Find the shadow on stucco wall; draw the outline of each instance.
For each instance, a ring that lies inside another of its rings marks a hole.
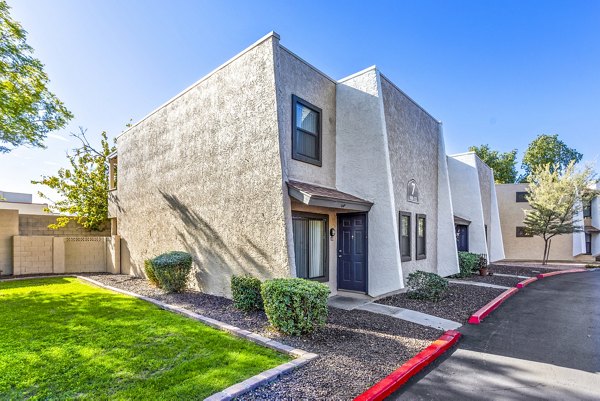
[[[239,228],[238,233],[231,236],[230,244],[228,245],[221,235],[200,214],[183,203],[176,195],[172,195],[158,190],[172,211],[182,224],[181,228],[174,227],[178,239],[188,253],[192,255],[195,265],[193,274],[195,279],[197,288],[203,292],[230,294],[229,281],[232,274],[241,275],[247,274],[264,279],[273,277],[273,260],[265,250],[256,245],[253,241],[243,234],[243,228]]]

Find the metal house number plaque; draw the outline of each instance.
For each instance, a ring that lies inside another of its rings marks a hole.
[[[415,180],[413,179],[408,182],[407,189],[407,201],[415,203],[419,203],[419,191]]]

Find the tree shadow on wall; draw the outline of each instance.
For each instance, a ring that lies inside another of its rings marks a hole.
[[[195,263],[199,268],[196,274],[198,285],[202,291],[206,282],[218,282],[233,274],[259,274],[269,278],[273,273],[273,259],[261,248],[246,236],[243,236],[243,244],[230,247],[218,232],[197,212],[191,209],[186,205],[175,195],[168,194],[159,189],[159,191],[173,212],[183,224],[183,229],[175,228],[178,238],[185,248],[192,256]]]

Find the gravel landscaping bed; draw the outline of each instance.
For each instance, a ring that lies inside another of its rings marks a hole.
[[[283,399],[352,399],[422,350],[441,335],[441,331],[393,318],[364,311],[346,311],[330,307],[327,325],[311,335],[299,337],[282,335],[270,328],[264,312],[244,313],[234,308],[231,300],[194,291],[178,294],[165,294],[142,279],[124,275],[87,275],[105,284],[124,289],[192,310],[198,313],[254,332],[294,347],[319,354],[319,358],[287,375],[240,398],[244,400]]]
[[[454,280],[471,281],[485,283],[510,287],[514,287],[519,282],[520,282],[526,279],[511,277],[506,277],[491,275],[493,276],[487,276],[473,275],[466,278],[457,278]]]
[[[411,299],[404,293],[394,295],[375,301],[382,304],[405,308],[418,311],[462,323],[466,323],[470,315],[486,304],[505,290],[500,289],[450,283],[446,294],[444,298],[438,302]]]
[[[544,268],[534,265],[516,265],[496,264],[491,264],[489,269],[493,272],[497,273],[518,275],[527,276],[533,277],[540,273],[545,273],[557,271],[559,269],[553,268]],[[569,268],[568,266],[563,268]]]

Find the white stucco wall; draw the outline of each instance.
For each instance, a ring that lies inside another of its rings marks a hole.
[[[469,252],[480,254],[489,254],[486,240],[484,216],[482,202],[479,180],[479,176],[476,164],[476,160],[473,154],[467,152],[467,154],[451,156],[447,157],[448,163],[453,210],[456,216],[470,221],[469,230]]]
[[[447,276],[455,274],[459,272],[459,267],[456,238],[455,233],[453,205],[452,204],[450,183],[443,131],[443,127],[440,122],[439,127],[438,166],[438,231],[437,246],[438,274],[442,276]]]
[[[586,253],[585,233],[582,231],[573,233],[572,237],[573,241],[573,256],[581,255]],[[574,219],[575,225],[580,226],[582,229],[584,223],[583,212],[581,202],[580,204],[578,213],[575,214]]]
[[[600,197],[596,196],[592,201],[591,208],[592,206],[592,215],[591,222],[592,226],[596,228],[600,228]],[[592,256],[600,256],[600,234],[592,234]],[[599,186],[600,188],[600,185],[597,185],[597,190]]]
[[[491,216],[490,225],[488,229],[488,234],[489,262],[493,262],[505,259],[504,243],[503,239],[498,202],[493,174],[490,178],[490,187],[491,195],[490,199],[491,201],[490,208]]]
[[[368,215],[369,232],[368,243],[369,248],[368,263],[368,294],[375,296],[403,288],[402,271],[400,257],[394,196],[390,169],[387,138],[381,89],[381,79],[378,71],[373,67],[338,82],[336,97],[337,101],[336,134],[337,149],[336,156],[336,180],[338,189],[355,195],[375,203]]]

